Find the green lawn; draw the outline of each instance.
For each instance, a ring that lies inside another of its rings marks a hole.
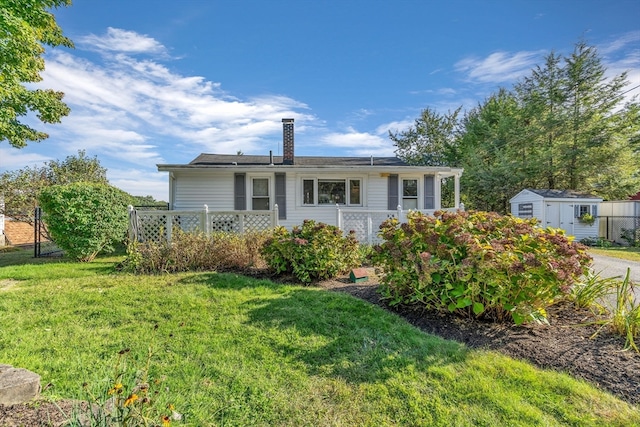
[[[370,304],[347,295],[313,288],[277,284],[230,274],[202,273],[139,277],[113,271],[115,258],[104,258],[89,264],[77,264],[56,260],[32,265],[18,253],[1,253],[0,266],[0,361],[35,371],[42,376],[42,384],[53,384],[43,393],[52,398],[83,398],[82,383],[109,388],[117,352],[130,347],[130,366],[143,366],[150,343],[155,351],[149,371],[153,378],[163,379],[158,400],[162,406],[170,402],[184,417],[184,425],[281,426],[528,426],[536,425],[624,426],[640,425],[640,410],[567,375],[540,370],[492,352],[469,349],[460,344],[423,333],[396,316]]]
[[[616,246],[608,248],[592,247],[589,248],[589,252],[601,255],[609,256],[627,260],[636,261],[640,261],[640,247],[624,247]]]

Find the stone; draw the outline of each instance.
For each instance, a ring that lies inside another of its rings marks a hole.
[[[40,391],[40,376],[28,370],[21,368],[15,368],[9,365],[0,365],[0,405],[8,406],[27,402],[37,397]]]

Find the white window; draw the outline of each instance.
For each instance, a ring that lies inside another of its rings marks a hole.
[[[268,178],[252,178],[251,193],[252,210],[270,210],[270,183]]]
[[[418,179],[402,179],[402,206],[403,210],[418,209]]]
[[[338,204],[352,206],[362,206],[361,179],[355,178],[346,178],[342,179],[336,178],[306,178],[302,180],[302,204],[307,206],[320,205],[334,205]]]

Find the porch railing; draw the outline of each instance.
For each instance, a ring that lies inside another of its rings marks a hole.
[[[353,230],[359,242],[372,245],[384,242],[378,235],[379,229],[381,224],[388,219],[393,218],[397,218],[401,223],[406,221],[406,216],[409,210],[404,210],[399,205],[396,210],[373,210],[351,209],[343,209],[337,206],[337,226],[342,230],[346,232]],[[432,216],[436,210],[421,210],[419,211]],[[456,212],[459,208],[444,208],[440,210]]]
[[[209,211],[206,204],[203,210],[174,210],[170,211],[152,210],[137,210],[129,206],[129,238],[140,242],[153,241],[170,241],[174,230],[179,229],[185,232],[199,231],[209,235],[214,232],[231,232],[241,234],[246,232],[266,230],[278,226],[278,209],[277,204],[272,211]]]

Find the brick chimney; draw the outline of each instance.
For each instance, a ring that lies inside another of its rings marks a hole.
[[[294,163],[294,118],[282,118],[283,128],[283,164],[288,165],[293,165]]]

